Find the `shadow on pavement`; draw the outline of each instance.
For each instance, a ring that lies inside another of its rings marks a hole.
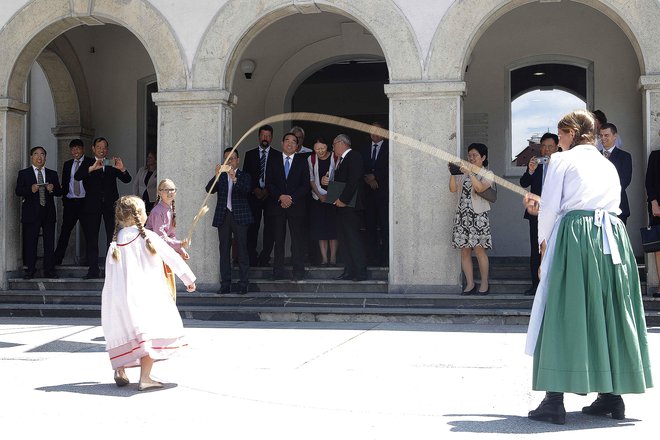
[[[178,385],[174,383],[165,383],[163,388],[156,390],[139,392],[137,383],[132,383],[124,387],[118,387],[113,383],[82,382],[73,383],[49,386],[35,388],[36,390],[48,392],[63,392],[93,395],[101,395],[117,397],[131,397],[138,394],[150,394],[176,388]]]
[[[508,434],[534,434],[607,428],[608,427],[623,427],[634,426],[639,420],[634,419],[616,420],[606,417],[597,417],[584,415],[580,412],[567,412],[566,425],[556,425],[551,423],[534,421],[523,416],[515,415],[489,414],[448,414],[444,417],[461,417],[468,418],[472,420],[457,420],[447,423],[452,427],[451,432],[489,433]],[[473,420],[476,418],[484,420]]]

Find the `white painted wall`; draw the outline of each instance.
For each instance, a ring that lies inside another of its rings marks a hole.
[[[636,171],[627,192],[632,214],[628,222],[628,229],[637,253],[641,253],[638,228],[646,223],[643,164],[645,160],[642,141],[642,114],[641,95],[637,88],[640,73],[639,65],[631,44],[616,24],[603,14],[587,6],[571,2],[554,3],[532,3],[513,10],[495,22],[483,35],[474,49],[466,77],[468,94],[465,99],[465,113],[488,113],[488,139],[490,167],[498,175],[505,174],[506,146],[505,130],[507,125],[505,85],[508,80],[506,66],[519,59],[542,54],[560,54],[594,60],[594,107],[604,111],[610,121],[616,124],[625,142],[624,149],[632,154]],[[491,215],[494,248],[491,255],[529,255],[528,223],[523,218],[523,209],[520,197],[501,190]],[[516,176],[512,181],[519,182]]]
[[[47,152],[47,160],[46,167],[52,169],[57,170],[60,168],[57,162],[58,157],[57,142],[51,131],[56,124],[55,111],[52,95],[43,71],[37,63],[34,63],[30,75],[30,110],[28,147],[26,153],[26,157],[29,153],[29,149],[38,145],[43,146]]]

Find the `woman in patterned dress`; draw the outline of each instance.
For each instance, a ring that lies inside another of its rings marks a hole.
[[[492,248],[490,228],[488,214],[490,203],[478,194],[489,188],[492,184],[492,172],[487,170],[477,173],[472,172],[465,167],[461,167],[462,175],[450,175],[449,188],[452,193],[461,190],[455,217],[452,238],[452,246],[461,250],[461,266],[466,279],[466,285],[462,295],[476,294],[477,289],[473,274],[472,251],[474,250],[478,263],[481,279],[478,294],[487,295],[490,290],[488,279],[489,263],[486,249]],[[473,143],[468,148],[468,161],[479,169],[488,166],[488,149],[486,145],[479,143]]]

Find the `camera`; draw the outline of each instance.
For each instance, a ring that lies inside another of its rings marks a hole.
[[[107,158],[103,159],[103,165],[106,166],[114,166],[115,162],[114,159],[110,159]]]
[[[456,164],[453,163],[449,163],[449,170],[452,176],[453,175],[460,175],[464,173],[460,170],[460,166]]]
[[[536,157],[534,158],[534,162],[537,164],[547,164],[549,160],[549,157],[545,156],[541,156],[543,157]]]

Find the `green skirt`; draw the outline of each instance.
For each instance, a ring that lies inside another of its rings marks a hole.
[[[623,264],[613,264],[611,255],[603,253],[603,237],[605,226],[594,225],[594,211],[572,211],[564,216],[557,228],[554,257],[549,273],[546,307],[534,354],[533,377],[533,390],[582,393],[596,392],[620,394],[643,392],[652,385],[644,312],[637,266],[625,227],[619,219],[610,214],[615,243],[609,245],[618,247]]]

